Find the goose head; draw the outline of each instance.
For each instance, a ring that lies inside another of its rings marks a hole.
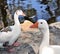
[[[23,13],[23,11],[22,10],[18,10],[14,13],[17,15],[22,15]]]
[[[22,10],[18,10],[14,13],[16,13],[16,15],[20,15],[25,16],[25,15]]]
[[[39,19],[36,23],[30,26],[30,28],[38,28],[40,31],[45,33],[48,29],[49,29],[48,24],[45,20],[41,19]]]

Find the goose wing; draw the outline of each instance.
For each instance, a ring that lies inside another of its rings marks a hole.
[[[53,23],[49,25],[50,35],[50,41],[51,39],[50,43],[54,45],[60,45],[60,22],[55,22],[57,23]]]
[[[60,54],[60,46],[58,45],[51,45],[50,47],[53,49],[54,53],[55,54]]]

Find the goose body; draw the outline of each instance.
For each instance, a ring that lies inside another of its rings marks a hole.
[[[20,15],[22,15],[23,11],[22,13],[22,10],[17,10],[14,15],[14,19],[15,23],[13,26],[10,26],[11,31],[3,31],[5,29],[2,29],[2,32],[0,30],[0,48],[4,48],[3,44],[6,42],[8,42],[8,45],[12,45],[18,38],[21,33],[21,28],[20,23],[18,19],[19,14]],[[6,29],[7,29],[7,28],[6,27]]]
[[[58,45],[49,45],[49,28],[48,24],[45,20],[41,19],[39,20],[35,23],[35,24],[30,27],[33,28],[38,28],[41,32],[43,35],[43,39],[39,48],[39,54],[60,54],[60,46]]]

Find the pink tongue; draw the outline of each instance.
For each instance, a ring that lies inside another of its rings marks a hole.
[[[18,42],[16,42],[12,45],[16,47],[20,46],[20,43]]]

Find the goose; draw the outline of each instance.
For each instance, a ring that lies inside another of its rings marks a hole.
[[[4,31],[4,30],[3,28],[0,32],[0,48],[5,48],[6,44],[8,46],[10,46],[14,44],[14,46],[18,46],[19,45],[16,41],[16,44],[15,42],[18,38],[21,33],[21,28],[20,23],[18,19],[18,16],[23,14],[22,10],[16,10],[16,12],[14,14],[14,20],[15,24],[13,26],[9,26],[10,30],[8,31]],[[6,30],[8,27],[5,29]]]
[[[41,32],[43,34],[43,38],[41,44],[39,48],[39,54],[60,54],[60,46],[58,45],[49,45],[49,28],[48,24],[45,20],[41,19],[39,19],[36,23],[30,26],[30,28],[38,28]]]

